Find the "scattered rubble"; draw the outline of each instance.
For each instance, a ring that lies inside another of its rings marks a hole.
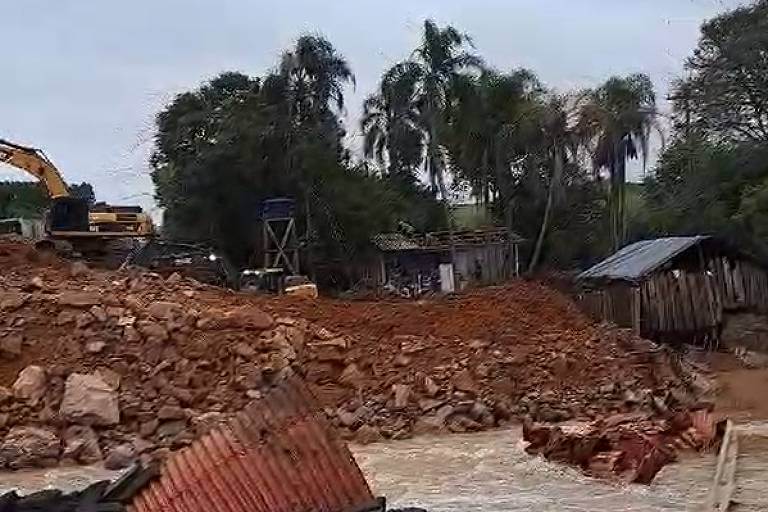
[[[151,443],[138,451],[155,457],[188,445],[196,434],[207,431],[253,400],[287,368],[304,377],[332,422],[345,438],[361,442],[403,438],[424,432],[463,432],[495,428],[528,417],[540,421],[590,420],[603,415],[639,411],[659,413],[687,406],[688,391],[668,353],[626,331],[590,323],[567,298],[540,284],[522,281],[432,301],[351,302],[325,299],[307,301],[292,297],[256,297],[218,289],[181,277],[169,279],[138,270],[74,272],[60,261],[39,262],[27,257],[27,246],[0,245],[0,309],[0,334],[22,340],[19,352],[14,340],[6,351],[0,340],[0,423],[0,442],[18,428],[44,428],[62,439],[60,458],[67,461],[97,458],[90,432],[97,438],[100,452],[111,464],[137,457],[136,439]],[[87,428],[88,450],[72,443],[67,433],[74,427]],[[34,277],[44,286],[29,286]]]
[[[718,427],[711,414],[704,410],[692,412],[681,412],[661,418],[653,418],[646,414],[619,414],[587,424],[563,426],[537,424],[526,422],[523,429],[524,439],[528,444],[526,451],[532,454],[540,454],[549,460],[578,466],[592,476],[638,483],[649,484],[662,467],[676,459],[676,455],[679,449],[699,450],[712,449],[722,437],[723,429]]]

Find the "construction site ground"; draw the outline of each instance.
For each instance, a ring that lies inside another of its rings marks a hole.
[[[121,448],[124,454],[135,450],[146,456],[158,456],[188,444],[196,434],[249,403],[274,376],[289,368],[304,377],[343,436],[358,442],[405,438],[424,433],[464,432],[497,428],[528,418],[543,421],[585,420],[612,413],[680,407],[692,399],[691,380],[682,378],[674,356],[644,340],[609,326],[593,324],[564,296],[539,283],[520,280],[436,300],[367,302],[247,295],[211,287],[174,275],[167,279],[141,270],[104,272],[41,255],[22,243],[0,245],[0,310],[0,387],[0,435],[6,436],[6,452],[0,444],[0,465],[14,465],[8,459],[29,434],[48,441],[86,436],[91,442],[57,454],[84,464]]]
[[[525,418],[543,422],[586,421],[622,413],[641,412],[652,417],[694,406],[714,390],[708,366],[608,325],[596,325],[581,314],[567,297],[536,281],[521,280],[432,300],[353,301],[248,295],[212,287],[175,275],[165,278],[134,268],[111,273],[40,254],[23,244],[0,244],[0,400],[0,466],[8,469],[97,464],[118,469],[136,459],[162,459],[260,396],[260,390],[284,371],[296,372],[307,381],[336,430],[357,445],[422,436],[434,436],[515,427]],[[752,407],[734,401],[727,393],[740,396],[740,367],[715,358],[713,368],[728,385],[716,399],[723,409]],[[755,406],[754,418],[765,413]]]

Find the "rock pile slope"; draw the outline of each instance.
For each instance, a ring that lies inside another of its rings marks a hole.
[[[687,398],[668,354],[626,332],[590,323],[566,298],[542,285],[521,281],[433,301],[349,302],[328,299],[304,300],[286,297],[255,297],[214,288],[174,275],[166,279],[142,271],[101,272],[76,263],[44,259],[24,244],[0,244],[0,421],[0,465],[14,467],[68,462],[87,463],[105,458],[108,466],[119,467],[139,456],[159,456],[190,443],[196,434],[242,408],[288,366],[305,378],[334,424],[349,438],[365,442],[429,432],[483,430],[528,417],[544,422],[593,417],[608,413],[674,408]]]

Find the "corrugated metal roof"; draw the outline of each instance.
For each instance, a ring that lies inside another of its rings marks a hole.
[[[422,248],[420,244],[414,240],[400,233],[381,233],[373,237],[373,242],[379,250],[384,251],[418,250]]]
[[[466,247],[483,246],[491,244],[504,244],[510,241],[515,244],[524,241],[517,233],[509,233],[505,227],[457,230],[452,233],[448,231],[439,231],[409,236],[399,232],[383,233],[373,236],[372,241],[379,250],[386,252],[417,250],[428,251],[444,251],[450,249],[452,240],[455,247]]]
[[[187,448],[172,455],[163,466],[160,477],[143,489],[128,508],[128,512],[314,512],[318,511],[337,512],[378,509],[379,505],[372,495],[363,475],[346,446],[335,436],[326,421],[317,415],[314,399],[299,378],[291,376],[261,399],[251,404],[224,427],[213,430]]]
[[[578,279],[598,279],[637,280],[647,275],[668,261],[689,248],[710,237],[704,236],[695,236],[691,237],[671,237],[640,241],[623,248],[606,259],[580,274]]]

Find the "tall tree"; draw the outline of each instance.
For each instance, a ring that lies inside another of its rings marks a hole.
[[[408,61],[394,66],[383,75],[377,94],[370,95],[364,102],[364,111],[361,124],[364,134],[364,153],[366,157],[375,159],[378,163],[386,165],[386,173],[391,177],[407,181],[415,180],[423,158],[425,134],[422,128],[423,122],[419,99],[417,95],[417,79],[420,73],[419,67]]]
[[[676,84],[673,96],[680,125],[687,130],[696,128],[713,137],[733,141],[768,142],[768,0],[761,0],[721,15],[705,23],[701,29],[701,38],[693,56],[688,59],[686,66],[689,76]]]
[[[448,107],[453,98],[453,89],[457,81],[461,79],[462,73],[481,70],[482,60],[467,49],[471,46],[471,38],[450,26],[441,29],[431,20],[426,20],[421,44],[415,51],[411,59],[417,70],[414,74],[418,90],[418,103],[422,112],[423,126],[426,137],[426,153],[424,161],[424,168],[431,183],[438,189],[443,200],[449,201],[446,183],[446,171],[445,150],[442,138],[445,128]]]
[[[541,257],[545,239],[550,228],[556,195],[559,193],[566,163],[569,157],[576,161],[578,143],[569,123],[566,98],[555,96],[542,108],[541,123],[541,136],[546,157],[551,163],[551,172],[544,211],[534,249],[528,267],[528,271],[532,272],[536,269]]]
[[[511,232],[514,228],[513,201],[522,182],[529,178],[529,172],[536,172],[536,159],[528,158],[539,146],[538,133],[540,103],[543,97],[543,89],[533,73],[527,70],[516,70],[508,74],[486,71],[479,78],[463,77],[455,82],[454,91],[456,99],[449,112],[450,124],[448,146],[451,166],[457,177],[471,184],[474,196],[484,203],[493,202],[502,215],[505,224]]]
[[[656,122],[655,92],[649,77],[643,74],[635,74],[624,77],[613,77],[596,89],[586,92],[584,104],[580,108],[577,133],[591,149],[593,165],[596,170],[606,170],[608,175],[609,196],[610,232],[613,250],[618,250],[623,244],[626,238],[626,164],[629,159],[642,158],[644,169],[648,155],[648,146],[650,133]]]
[[[258,244],[258,215],[260,202],[271,197],[287,196],[297,199],[297,221],[301,233],[310,232],[303,240],[325,262],[350,262],[349,251],[365,250],[373,234],[394,228],[401,218],[417,225],[432,222],[436,202],[411,189],[409,195],[386,181],[349,165],[343,141],[344,132],[339,113],[343,109],[345,86],[353,81],[349,66],[326,40],[314,36],[304,36],[283,56],[278,69],[260,79],[236,73],[225,73],[195,90],[181,94],[157,118],[158,131],[151,161],[158,202],[165,208],[164,230],[171,238],[210,242],[224,251],[239,265],[246,265]]]

